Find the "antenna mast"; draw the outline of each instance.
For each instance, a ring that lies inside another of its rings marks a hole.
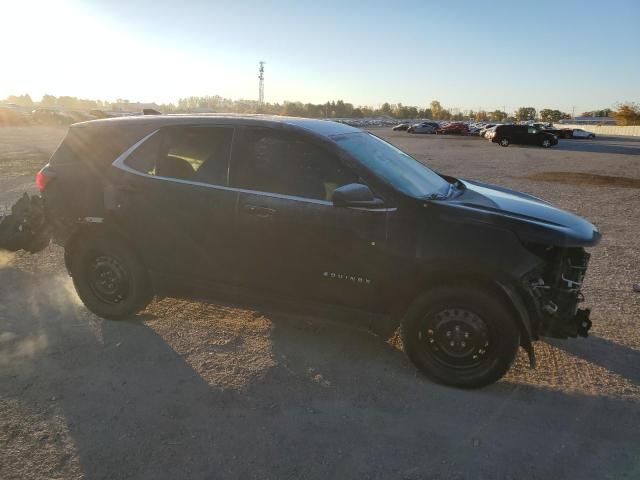
[[[262,111],[264,103],[264,66],[266,62],[260,60],[259,65],[259,76],[258,74],[259,82],[259,91],[258,108],[258,112]]]

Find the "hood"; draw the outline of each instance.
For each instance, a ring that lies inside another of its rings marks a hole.
[[[474,220],[510,228],[515,232],[522,241],[563,247],[592,246],[599,242],[601,235],[597,228],[585,219],[561,209],[555,207],[549,203],[536,197],[501,187],[468,180],[461,180],[465,187],[461,195],[446,201],[447,205],[464,210],[470,213],[475,212]]]

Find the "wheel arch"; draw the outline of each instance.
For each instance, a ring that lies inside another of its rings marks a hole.
[[[498,298],[511,312],[519,330],[521,346],[530,352],[532,348],[532,340],[536,339],[531,319],[524,301],[516,286],[505,277],[487,272],[453,268],[432,269],[427,273],[419,273],[411,275],[407,282],[402,284],[413,286],[403,295],[396,295],[392,308],[393,324],[397,327],[403,317],[415,301],[429,290],[444,286],[460,286],[476,288],[483,290]]]
[[[102,223],[80,223],[68,237],[63,245],[64,251],[64,262],[68,273],[71,274],[71,260],[77,247],[84,242],[90,242],[93,238],[102,237],[107,237],[126,244],[135,254],[139,259],[143,258],[137,250],[132,242],[130,242],[128,236],[113,226]]]

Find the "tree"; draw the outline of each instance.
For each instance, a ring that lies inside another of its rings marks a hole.
[[[435,100],[431,102],[430,107],[433,117],[433,119],[441,119],[443,109],[439,101]]]
[[[56,105],[56,101],[57,101],[56,97],[51,95],[45,94],[42,98],[39,104],[43,107],[52,107]]]
[[[481,110],[477,112],[474,118],[478,121],[482,121],[485,122],[489,120],[489,116],[486,111],[482,110]]]
[[[489,119],[493,122],[501,122],[507,118],[507,113],[503,111],[498,110],[494,110],[494,111],[489,113]]]
[[[562,119],[566,118],[570,118],[569,114],[562,112],[556,109],[552,110],[553,109],[544,109],[539,112],[540,119],[546,122],[556,122]]]
[[[382,115],[385,115],[390,116],[392,113],[392,109],[391,105],[387,102],[385,102],[381,107],[380,111]]]
[[[516,115],[516,119],[519,121],[524,121],[535,120],[536,118],[536,109],[532,107],[521,107],[517,110]]]
[[[623,126],[636,125],[640,125],[640,105],[630,102],[626,102],[628,103],[619,104],[618,109],[614,114],[617,124]]]
[[[10,95],[3,101],[7,103],[12,103],[20,106],[29,107],[33,107],[33,102],[29,94],[22,95]]]
[[[605,109],[586,112],[582,112],[581,115],[587,117],[587,116],[594,117],[612,117],[615,112],[609,108],[605,108]]]

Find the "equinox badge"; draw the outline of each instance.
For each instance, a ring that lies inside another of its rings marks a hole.
[[[329,272],[326,271],[322,273],[324,277],[332,279],[344,280],[359,284],[370,285],[371,281],[370,279],[354,275],[340,274],[341,273]]]

